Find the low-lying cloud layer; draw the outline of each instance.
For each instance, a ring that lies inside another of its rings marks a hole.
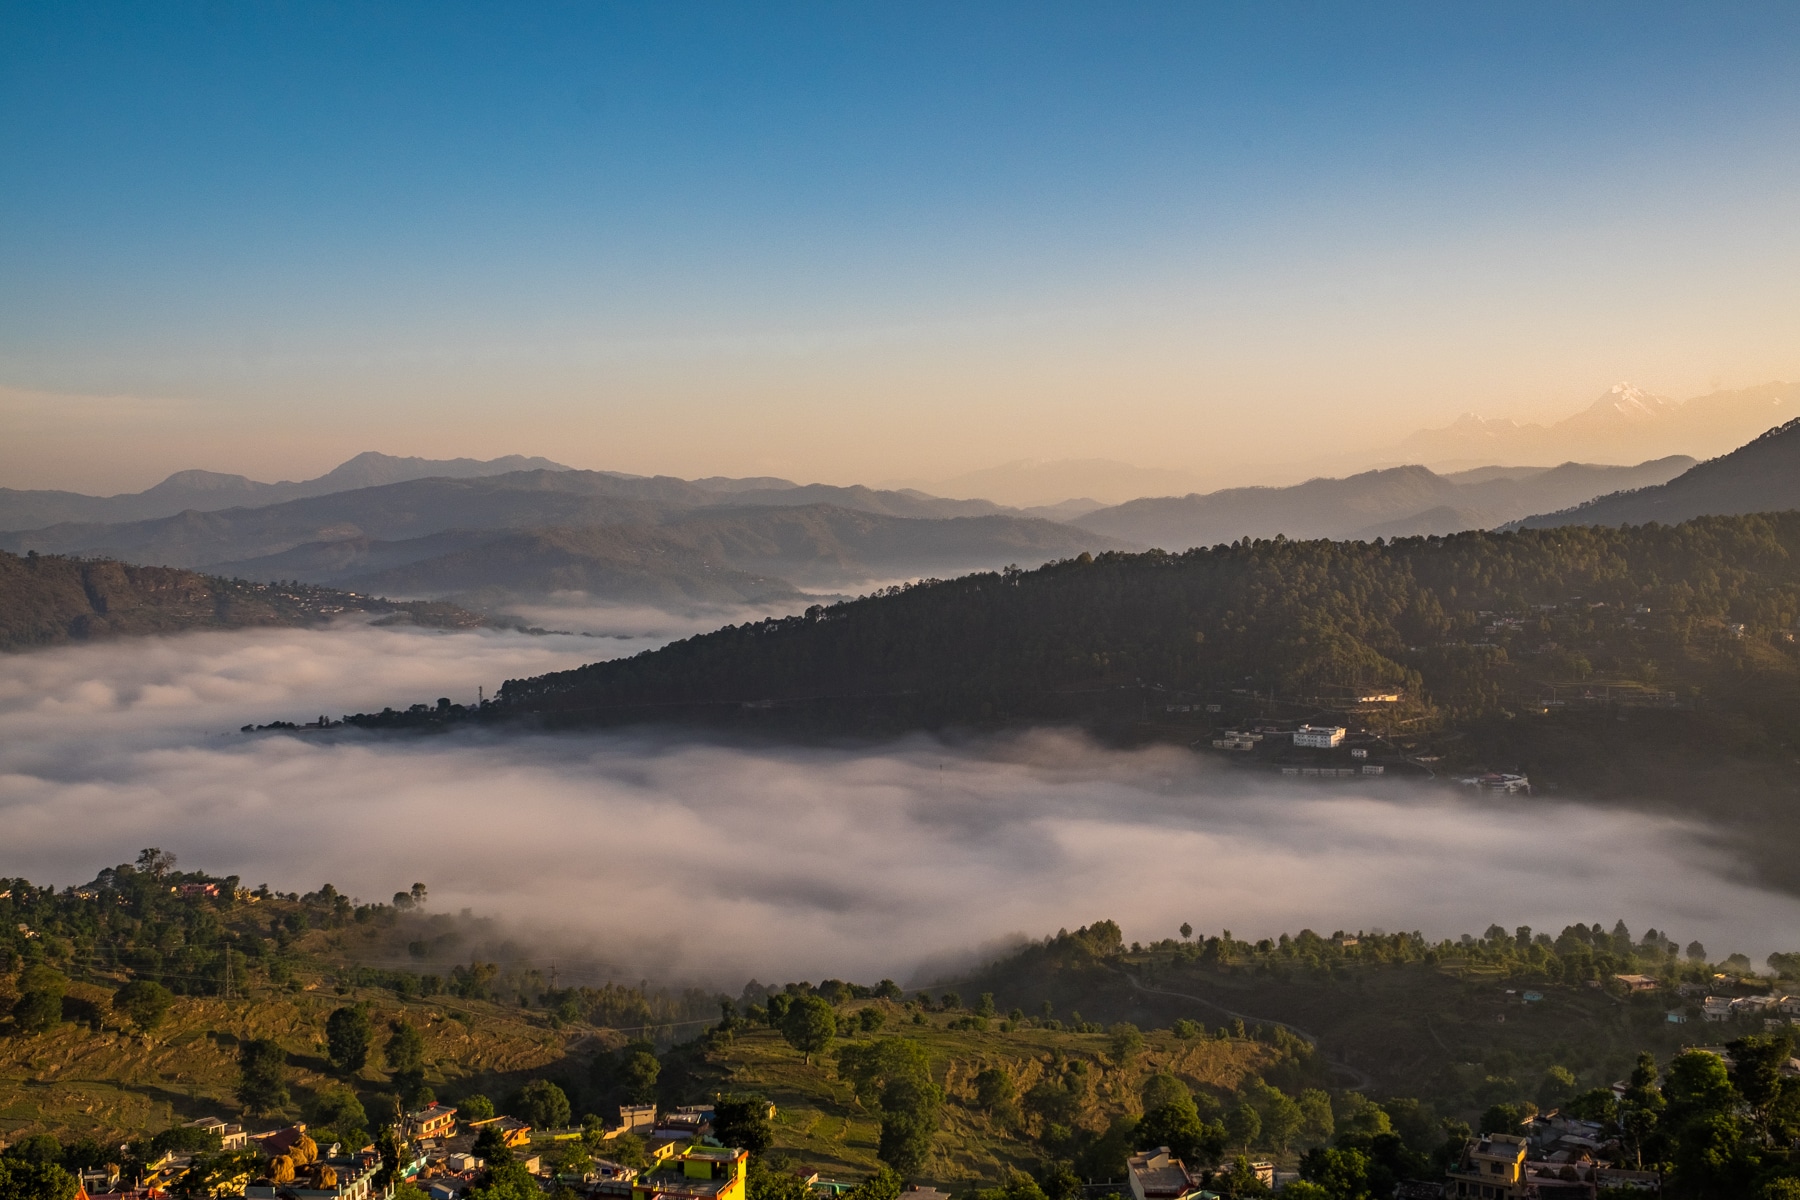
[[[436,907],[502,914],[564,945],[579,938],[595,957],[665,979],[907,978],[922,963],[1004,939],[1113,916],[1137,940],[1171,935],[1182,921],[1251,937],[1303,928],[1418,928],[1434,936],[1483,931],[1490,921],[1554,929],[1576,920],[1652,925],[1722,952],[1794,949],[1800,900],[1759,889],[1696,829],[1670,820],[1539,800],[1505,801],[1401,784],[1293,787],[1217,768],[1178,748],[1110,752],[1069,734],[1041,733],[953,745],[922,736],[870,748],[751,747],[657,732],[379,739],[351,732],[302,737],[225,734],[240,724],[474,692],[475,685],[600,657],[595,639],[360,629],[207,634],[0,657],[0,873],[73,884],[151,844],[178,852],[184,863],[295,891],[329,882],[371,899],[424,879]]]

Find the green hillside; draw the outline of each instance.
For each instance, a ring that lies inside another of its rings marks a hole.
[[[1555,936],[1497,929],[1433,944],[1413,934],[1299,935],[1249,944],[1221,932],[1127,947],[1110,921],[1043,939],[958,980],[914,991],[833,981],[747,987],[736,997],[599,982],[559,987],[506,929],[470,915],[433,914],[422,883],[384,903],[361,903],[326,885],[305,894],[242,890],[237,880],[175,870],[167,855],[152,851],[59,893],[0,879],[0,1093],[0,1141],[51,1133],[64,1145],[113,1145],[210,1114],[269,1128],[295,1118],[359,1144],[404,1104],[485,1096],[541,1125],[609,1119],[622,1102],[676,1105],[752,1096],[775,1102],[764,1161],[856,1179],[897,1161],[908,1176],[961,1190],[1030,1172],[1066,1200],[1069,1180],[1118,1181],[1126,1152],[1141,1144],[1183,1143],[1192,1162],[1229,1161],[1234,1145],[1292,1166],[1323,1145],[1362,1147],[1398,1172],[1430,1177],[1436,1152],[1461,1123],[1516,1120],[1535,1105],[1597,1106],[1644,1051],[1667,1063],[1689,1044],[1746,1036],[1762,1026],[1752,1014],[1723,1026],[1668,1023],[1697,1002],[1673,990],[1686,981],[1718,994],[1755,998],[1783,985],[1655,933],[1574,925]],[[272,1046],[275,1076],[251,1091],[246,1056]],[[1629,995],[1615,975],[1655,972],[1652,992]],[[1800,976],[1800,954],[1772,956],[1769,967]],[[168,992],[148,1013],[135,1002],[151,984]],[[631,1155],[631,1142],[604,1142],[593,1152]]]
[[[1401,691],[1395,719],[1440,724],[1541,711],[1549,686],[1612,678],[1672,693],[1671,703],[1731,705],[1747,683],[1783,737],[1800,711],[1800,649],[1791,638],[1800,615],[1800,512],[1698,520],[1674,527],[1576,528],[1365,543],[1257,541],[1186,552],[1082,556],[1034,570],[933,581],[793,617],[728,628],[626,659],[505,684],[499,710],[570,722],[639,718],[672,705],[769,709],[906,725],[1070,718],[1140,718],[1152,701],[1203,698],[1248,711],[1272,695],[1295,705],[1343,706],[1363,691]]]

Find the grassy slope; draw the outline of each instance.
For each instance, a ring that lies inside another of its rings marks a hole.
[[[1029,1169],[1042,1155],[1031,1142],[1000,1128],[973,1106],[975,1076],[986,1067],[998,1067],[1012,1076],[1021,1095],[1042,1079],[1052,1064],[1075,1059],[1088,1061],[1090,1086],[1078,1122],[1084,1129],[1104,1130],[1111,1114],[1142,1111],[1138,1098],[1146,1078],[1158,1070],[1170,1070],[1195,1087],[1232,1092],[1271,1058],[1270,1048],[1248,1041],[1179,1041],[1166,1032],[1148,1034],[1146,1052],[1124,1067],[1110,1060],[1106,1035],[1035,1029],[975,1031],[946,1029],[947,1018],[934,1014],[925,1027],[900,1023],[901,1009],[883,1003],[891,1022],[878,1036],[897,1035],[921,1039],[931,1051],[934,1076],[947,1092],[943,1126],[924,1177],[940,1184],[999,1178],[1005,1166]],[[808,1065],[771,1030],[757,1029],[739,1034],[707,1055],[692,1073],[700,1091],[759,1091],[777,1104],[776,1147],[830,1176],[857,1176],[875,1170],[879,1122],[858,1107],[849,1086],[837,1080],[829,1063]]]
[[[1012,958],[956,982],[963,997],[993,992],[999,1008],[1037,1012],[1046,1000],[1064,1020],[1131,1021],[1149,1031],[1143,1055],[1124,1065],[1113,1060],[1107,1036],[1027,1026],[1010,1031],[947,1028],[953,1016],[934,1012],[915,1025],[907,1008],[884,1001],[851,1002],[843,1016],[872,1003],[887,1015],[882,1034],[922,1039],[949,1100],[927,1179],[948,1184],[1000,1177],[1005,1166],[1030,1167],[1043,1153],[1033,1140],[995,1125],[973,1106],[973,1079],[986,1066],[1004,1069],[1021,1095],[1070,1060],[1088,1066],[1075,1124],[1098,1133],[1116,1116],[1137,1114],[1144,1079],[1165,1068],[1222,1101],[1258,1075],[1291,1092],[1321,1083],[1428,1099],[1443,1114],[1472,1117],[1490,1102],[1531,1097],[1549,1065],[1569,1066],[1585,1088],[1620,1078],[1640,1048],[1666,1056],[1681,1045],[1718,1038],[1717,1027],[1664,1023],[1665,998],[1618,999],[1586,987],[1527,983],[1468,965],[1341,963],[1330,971],[1221,967],[1156,949],[1074,960]],[[184,998],[150,1039],[123,1032],[109,1010],[110,988],[124,977],[95,972],[71,986],[72,1010],[91,1004],[101,1027],[71,1022],[43,1035],[0,1037],[0,1139],[38,1131],[111,1140],[207,1114],[235,1117],[236,1050],[240,1039],[271,1036],[287,1049],[294,1100],[284,1117],[299,1116],[316,1093],[339,1085],[324,1061],[324,1019],[339,1005],[366,1000],[378,1031],[402,1015],[425,1032],[431,1085],[448,1100],[477,1091],[502,1099],[531,1077],[553,1078],[569,1092],[576,1111],[608,1112],[604,1093],[588,1081],[594,1055],[624,1043],[623,1031],[556,1022],[541,1008],[439,996],[402,1002],[391,990],[339,985],[346,963],[400,961],[435,938],[451,953],[488,954],[501,932],[469,919],[412,914],[389,922],[354,923],[283,937],[279,955],[294,977],[284,984],[260,967],[252,972],[253,999]],[[687,1103],[728,1091],[759,1091],[777,1103],[776,1147],[830,1175],[857,1176],[874,1168],[879,1126],[836,1076],[829,1055],[808,1064],[771,1030],[754,1026],[727,1038],[691,1043],[666,1055],[660,1100]],[[1247,1022],[1283,1021],[1318,1037],[1323,1059],[1304,1065],[1255,1040],[1177,1039],[1166,1030],[1178,1018],[1198,1019],[1215,1031],[1235,1015]],[[274,900],[224,910],[233,933],[270,935],[293,902]],[[350,1081],[374,1121],[392,1109],[386,1075],[374,1064]],[[1545,1002],[1526,1008],[1507,988],[1543,991]]]
[[[180,996],[165,1023],[147,1038],[127,1031],[110,1008],[112,990],[128,978],[124,971],[94,970],[69,985],[69,998],[90,1003],[99,1028],[75,1019],[37,1036],[0,1036],[0,1140],[38,1131],[111,1139],[208,1114],[235,1115],[236,1054],[240,1039],[273,1038],[287,1050],[293,1100],[285,1113],[298,1116],[310,1098],[326,1087],[352,1086],[374,1121],[391,1109],[392,1097],[378,1052],[390,1021],[404,1017],[426,1036],[427,1081],[442,1095],[507,1094],[532,1075],[559,1072],[585,1079],[586,1059],[568,1063],[569,1054],[622,1043],[623,1035],[580,1026],[556,1029],[542,1011],[442,994],[402,1001],[389,989],[339,986],[336,972],[346,963],[405,958],[407,941],[447,931],[478,944],[486,923],[418,915],[387,925],[353,923],[334,930],[314,929],[294,937],[279,955],[293,975],[290,983],[272,985],[261,968],[252,971],[251,999]],[[332,1076],[325,1058],[325,1020],[335,1008],[362,1000],[370,1005],[376,1045],[369,1067],[349,1081]],[[265,936],[296,904],[271,900],[227,909],[226,927],[240,936]],[[10,1006],[16,980],[0,976],[0,1013]],[[420,969],[443,971],[427,962]]]
[[[105,1142],[209,1114],[237,1117],[235,1048],[241,1038],[273,1037],[288,1050],[293,1101],[282,1118],[302,1115],[309,1096],[340,1084],[324,1060],[324,1020],[334,1008],[357,999],[371,1002],[378,1028],[402,1014],[425,1032],[431,1082],[440,1095],[453,1098],[476,1090],[501,1098],[535,1075],[559,1080],[582,1108],[588,1064],[596,1051],[619,1045],[622,1034],[579,1026],[554,1030],[541,1012],[441,996],[402,1005],[386,991],[313,984],[253,1000],[181,999],[164,1027],[147,1039],[120,1030],[107,1011],[100,1031],[72,1022],[41,1036],[0,1039],[0,1139],[46,1130],[65,1137],[93,1135]],[[975,1074],[992,1065],[1013,1075],[1021,1094],[1066,1060],[1086,1060],[1089,1083],[1077,1123],[1101,1131],[1115,1113],[1136,1113],[1143,1081],[1156,1070],[1172,1070],[1194,1086],[1225,1095],[1262,1070],[1273,1052],[1251,1041],[1180,1041],[1165,1033],[1150,1033],[1145,1053],[1124,1067],[1111,1061],[1105,1035],[1030,1028],[1009,1032],[947,1029],[948,1017],[934,1013],[924,1026],[909,1024],[901,1007],[884,1003],[890,1023],[880,1036],[900,1035],[924,1040],[947,1096],[943,1129],[925,1176],[940,1183],[999,1178],[1007,1165],[1028,1168],[1042,1155],[1033,1143],[998,1126],[972,1107]],[[722,1091],[759,1091],[777,1103],[776,1147],[832,1176],[858,1177],[875,1169],[879,1126],[836,1075],[829,1052],[809,1065],[772,1030],[757,1026],[708,1048],[675,1054],[665,1069],[664,1103],[707,1099]],[[350,1081],[374,1120],[392,1104],[384,1073],[372,1066]],[[77,983],[69,994],[105,1006],[110,994],[101,986]],[[254,1129],[276,1124],[272,1116],[251,1122]]]
[[[1627,1074],[1638,1050],[1651,1049],[1662,1055],[1718,1035],[1714,1027],[1666,1023],[1667,997],[1620,999],[1587,987],[1508,980],[1492,969],[1420,964],[1355,966],[1326,976],[1290,971],[1219,970],[1146,952],[1119,959],[1117,969],[1009,971],[1002,966],[958,981],[963,994],[991,990],[1002,1008],[1017,1004],[1030,1009],[1044,999],[1102,1022],[1129,1020],[1149,1028],[1186,1017],[1216,1028],[1240,1013],[1248,1023],[1281,1021],[1317,1037],[1325,1058],[1340,1065],[1333,1084],[1361,1087],[1375,1096],[1416,1096],[1433,1100],[1443,1110],[1471,1117],[1493,1099],[1482,1091],[1487,1075],[1515,1079],[1520,1096],[1530,1096],[1550,1065],[1573,1069],[1583,1087],[1602,1085]],[[1528,1006],[1506,989],[1540,991],[1545,1001]],[[1153,990],[1135,988],[1131,976]]]
[[[371,1000],[378,1029],[402,1014],[425,1032],[433,1088],[448,1095],[479,1090],[505,1094],[527,1077],[563,1061],[573,1043],[590,1039],[592,1031],[551,1031],[540,1014],[445,997],[402,1005],[386,992],[358,989],[345,996],[328,987],[249,1001],[191,997],[178,1001],[167,1024],[147,1039],[121,1030],[108,1011],[101,1031],[71,1022],[39,1036],[0,1038],[0,1139],[37,1131],[112,1139],[209,1114],[235,1115],[236,1052],[239,1039],[273,1037],[288,1051],[294,1115],[314,1092],[340,1084],[324,1060],[324,1023],[331,1010],[352,999]],[[391,1105],[384,1073],[370,1067],[350,1082],[374,1120]],[[69,994],[106,1003],[111,994],[99,986],[75,984]]]

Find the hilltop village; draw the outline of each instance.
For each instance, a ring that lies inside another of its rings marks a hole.
[[[1444,940],[1370,930],[1246,940],[1184,928],[1155,944],[1128,943],[1110,920],[1057,934],[930,989],[837,982],[746,985],[739,993],[559,984],[530,963],[483,956],[506,942],[482,919],[433,912],[424,883],[373,904],[324,886],[302,896],[177,868],[158,849],[64,889],[0,879],[0,1196],[13,1200],[246,1196],[252,1200],[787,1200],[847,1196],[854,1200],[1184,1200],[1281,1194],[1296,1200],[1660,1196],[1786,1198],[1800,1182],[1799,954],[1773,954],[1763,968],[1660,932],[1577,924],[1554,936],[1521,927]]]

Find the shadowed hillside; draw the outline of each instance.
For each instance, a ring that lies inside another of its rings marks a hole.
[[[1518,524],[1525,528],[1545,528],[1567,525],[1609,525],[1681,522],[1697,516],[1800,509],[1800,421],[1797,417],[1731,453],[1700,464],[1664,484],[1605,496],[1574,508],[1525,519]]]
[[[1303,704],[1358,690],[1397,690],[1420,718],[1463,721],[1531,710],[1543,685],[1599,675],[1655,678],[1661,687],[1726,703],[1753,676],[1789,698],[1800,670],[1792,635],[1800,609],[1800,513],[1701,519],[1679,527],[1562,529],[1367,543],[1260,541],[1182,553],[1084,555],[1033,571],[984,574],[904,588],[792,617],[721,630],[631,658],[505,684],[501,711],[559,716],[630,712],[634,706],[771,704],[814,707],[876,696],[901,723],[1057,719],[1126,706],[1135,714],[1149,697],[1272,693]]]
[[[1319,478],[1289,487],[1246,487],[1185,496],[1140,499],[1076,517],[1072,523],[1133,542],[1174,551],[1236,540],[1241,537],[1336,538],[1364,539],[1439,534],[1494,527],[1532,512],[1575,503],[1609,491],[1664,482],[1693,464],[1693,460],[1680,455],[1627,467],[1566,462],[1556,468],[1491,468],[1444,476],[1420,466],[1402,466],[1366,472],[1345,478]]]
[[[489,603],[574,590],[621,600],[665,603],[738,601],[757,602],[798,596],[795,587],[846,588],[866,580],[953,573],[1118,547],[1117,540],[1052,522],[1000,515],[938,519],[896,517],[826,505],[792,507],[707,508],[658,523],[628,522],[599,526],[501,531],[464,530],[395,542],[355,539],[310,543],[279,555],[227,564],[224,569],[256,577],[306,578],[374,592],[444,596]]]
[[[0,552],[0,651],[118,636],[261,627],[315,625],[347,613],[383,614],[433,626],[459,628],[481,625],[484,619],[446,604],[393,602],[310,585],[253,583],[176,569],[34,554],[23,557]]]

